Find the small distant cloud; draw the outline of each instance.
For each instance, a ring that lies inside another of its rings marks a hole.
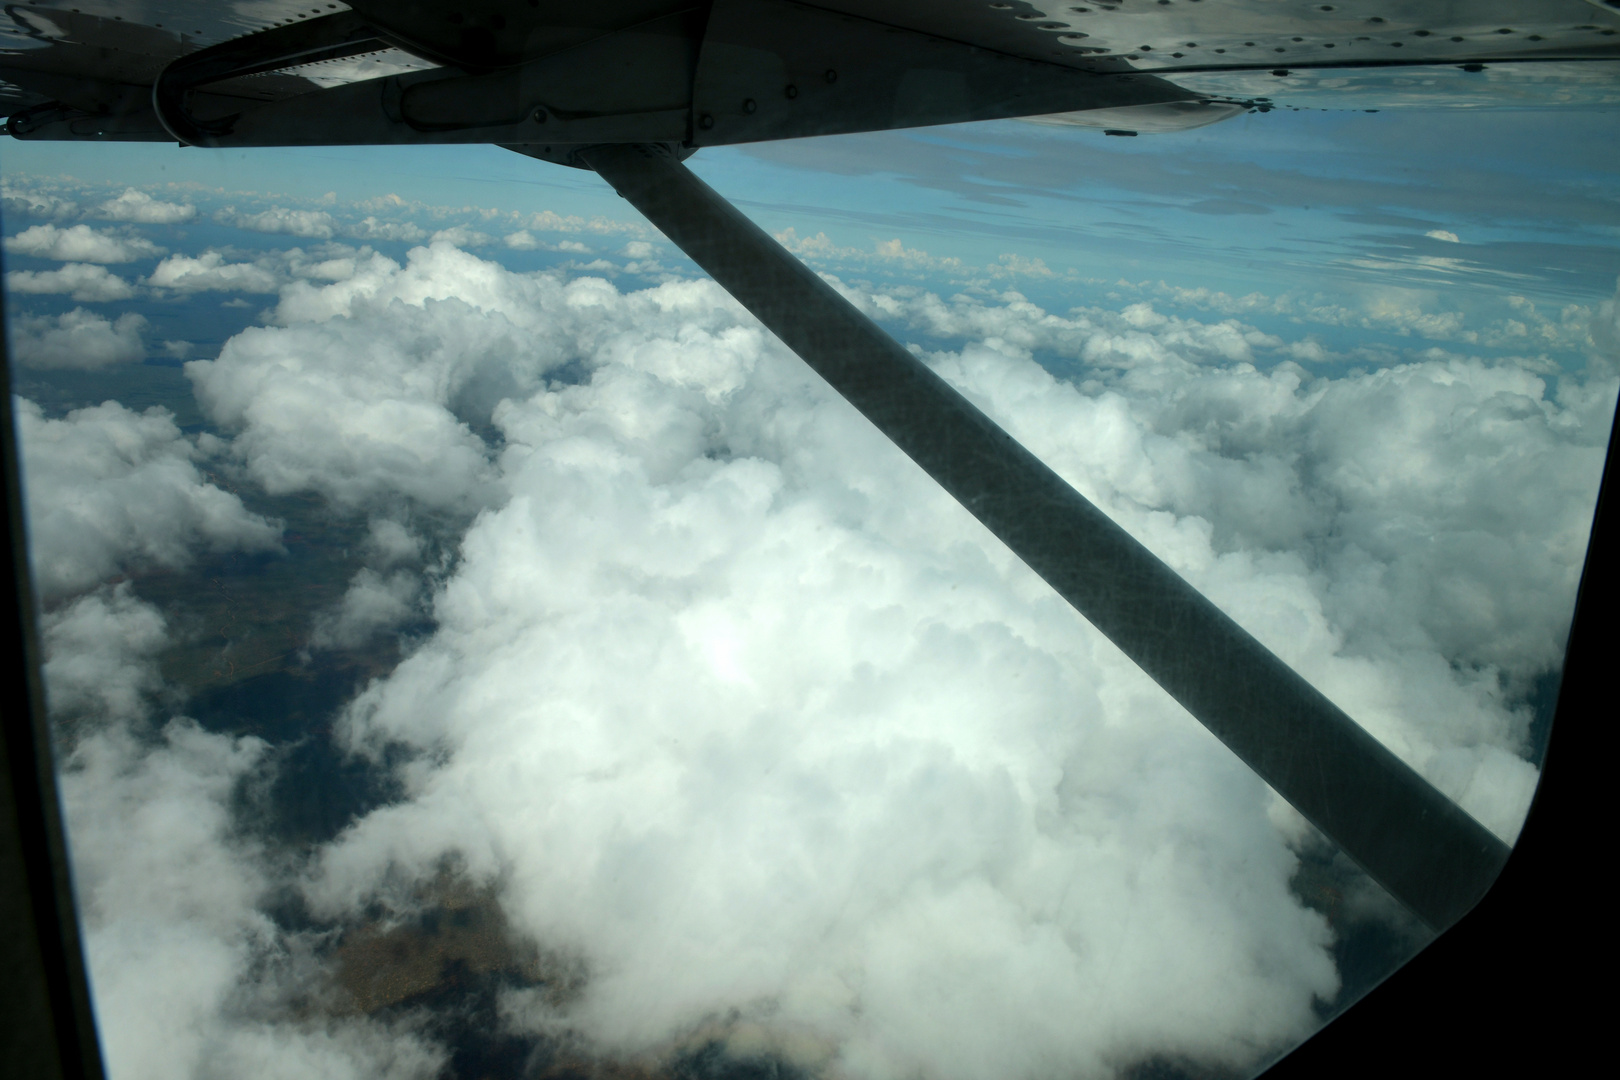
[[[243,229],[267,233],[284,234],[313,239],[331,239],[336,231],[336,220],[326,211],[299,210],[276,206],[257,213],[238,213],[234,207],[227,207],[215,215],[217,221]]]
[[[103,203],[94,212],[95,216],[109,220],[124,221],[141,224],[155,224],[172,225],[191,221],[196,217],[197,211],[194,205],[167,202],[155,199],[151,196],[134,188],[128,188],[120,195]]]
[[[1202,214],[1219,216],[1240,215],[1265,215],[1273,212],[1271,208],[1263,205],[1239,200],[1212,198],[1192,203],[1185,208],[1189,211]]]
[[[388,193],[383,195],[364,200],[357,205],[375,210],[395,211],[422,204],[409,203],[396,193]]]
[[[492,242],[493,238],[487,234],[461,226],[454,226],[433,233],[430,239],[432,243],[445,242],[460,248],[469,248],[485,246]]]
[[[505,246],[514,250],[534,251],[539,250],[547,251],[570,252],[578,254],[590,254],[591,250],[588,246],[576,240],[564,240],[557,243],[553,243],[539,239],[527,230],[521,230],[507,235],[502,239]],[[652,249],[651,245],[641,244],[651,253]]]
[[[47,294],[68,294],[77,302],[103,302],[125,300],[135,296],[135,290],[128,281],[111,273],[103,266],[80,263],[69,263],[58,269],[47,271],[13,271],[6,274],[6,287],[16,293]]]
[[[1611,371],[1620,364],[1620,282],[1617,282],[1615,295],[1601,303],[1589,317],[1590,337],[1594,349],[1592,360],[1605,369]]]
[[[428,235],[425,230],[411,222],[389,221],[381,220],[374,216],[368,216],[359,222],[348,225],[343,230],[344,235],[356,239],[378,241],[389,241],[413,243],[426,239]]]
[[[95,263],[123,263],[164,254],[167,250],[140,237],[120,236],[82,224],[64,228],[49,224],[33,226],[4,241],[5,250],[14,254],[63,261]]]
[[[355,648],[380,633],[393,629],[409,620],[413,615],[422,580],[419,573],[409,570],[401,570],[387,577],[368,567],[361,570],[353,581],[336,610],[323,613],[316,619],[310,643],[319,648]]]
[[[774,235],[775,239],[790,251],[803,257],[826,257],[839,252],[830,238],[823,232],[819,232],[813,237],[800,237],[794,228],[790,227]],[[841,249],[851,254],[855,254],[855,249]]]
[[[0,204],[7,214],[40,218],[65,218],[77,215],[79,208],[76,202],[49,192],[20,187],[10,182],[0,181]]]
[[[645,235],[648,229],[638,223],[621,221],[599,217],[588,220],[576,215],[563,215],[545,209],[517,222],[525,228],[543,232],[586,232],[608,235],[618,234]]]
[[[1329,359],[1329,355],[1320,342],[1312,337],[1291,343],[1288,347],[1288,354],[1292,359],[1307,362],[1322,362]]]
[[[369,535],[365,544],[368,559],[376,566],[386,569],[401,563],[416,563],[422,558],[424,541],[400,522],[383,517],[371,520]]]
[[[914,271],[956,272],[964,268],[962,261],[954,256],[936,257],[921,249],[908,248],[899,237],[875,241],[871,250],[840,246],[822,231],[811,237],[800,237],[792,227],[774,235],[779,243],[802,258],[863,266],[901,267]],[[1005,268],[993,268],[992,273],[1005,272]],[[1017,257],[1003,256],[1003,261]]]
[[[1427,237],[1435,240],[1452,243],[1461,243],[1459,236],[1452,231],[1436,229],[1424,233]]]
[[[989,272],[996,276],[1054,277],[1054,273],[1043,260],[1037,257],[1028,257],[1014,253],[1005,253],[999,256],[998,265],[988,267]]]

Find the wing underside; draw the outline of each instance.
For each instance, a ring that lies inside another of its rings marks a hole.
[[[708,145],[1004,117],[1061,114],[1080,124],[1112,126],[1116,109],[1135,109],[1144,132],[1196,126],[1248,108],[1609,105],[1620,102],[1620,0],[1360,0],[1331,4],[1268,0],[1109,0],[1037,5],[1021,0],[616,0],[590,6],[521,0],[320,4],[265,0],[225,5],[188,0],[78,0],[77,8],[8,4],[0,31],[0,109],[17,137],[170,140],[178,126],[153,106],[154,88],[181,59],[225,53],[243,62],[171,89],[191,119],[241,118],[212,127],[216,145],[444,142],[575,145],[656,141]],[[289,56],[276,41],[343,36],[344,48]]]

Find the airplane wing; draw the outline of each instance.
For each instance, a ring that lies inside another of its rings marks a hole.
[[[1272,0],[1098,0],[1034,5],[1025,0],[627,0],[585,5],[545,0],[501,0],[316,3],[264,0],[226,5],[184,0],[79,0],[79,6],[7,4],[0,39],[0,112],[17,138],[171,140],[212,145],[473,142],[560,148],[539,155],[567,161],[571,146],[668,141],[691,147],[1009,117],[1052,116],[1084,126],[1164,132],[1209,123],[1248,109],[1331,106],[1612,104],[1620,101],[1620,8],[1615,0],[1359,0],[1331,4]]]

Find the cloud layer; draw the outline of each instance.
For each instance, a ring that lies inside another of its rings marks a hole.
[[[398,264],[377,256],[341,283],[287,286],[271,326],[250,330],[187,372],[245,468],[271,491],[313,491],[356,514],[404,505],[471,518],[454,574],[434,596],[435,634],[350,708],[344,729],[355,749],[414,748],[405,800],[374,812],[319,855],[305,892],[332,919],[378,902],[410,908],[410,887],[455,858],[498,892],[511,923],[590,973],[580,996],[563,1004],[514,992],[506,1011],[520,1030],[572,1029],[615,1056],[660,1055],[703,1030],[804,1065],[863,1077],[1104,1074],[1150,1055],[1184,1056],[1240,1068],[1304,1035],[1337,987],[1326,926],[1288,890],[1296,862],[1270,794],[1252,776],[709,282],[675,282],[628,294],[598,279],[514,274],[441,242]],[[1565,380],[1557,393],[1524,367],[1443,355],[1334,379],[1252,361],[1285,343],[1234,320],[1206,324],[1136,307],[1052,315],[1013,293],[977,300],[903,290],[855,295],[872,312],[940,344],[930,362],[1409,761],[1503,836],[1515,834],[1534,783],[1522,693],[1560,657],[1614,386]],[[355,581],[355,628],[386,606],[406,603],[379,571]],[[1056,380],[1035,356],[1076,373]]]
[[[592,1053],[645,1064],[706,1041],[850,1079],[1110,1076],[1149,1059],[1182,1059],[1242,1071],[1306,1035],[1339,989],[1329,925],[1292,891],[1301,829],[1275,796],[710,282],[678,279],[639,238],[619,254],[670,279],[640,290],[559,271],[517,274],[461,248],[587,251],[528,230],[635,234],[551,214],[486,233],[369,218],[349,234],[430,241],[401,260],[332,243],[250,257],[213,250],[168,256],[142,282],[156,290],[275,294],[267,319],[186,368],[198,405],[223,437],[187,438],[167,413],[106,404],[53,419],[19,401],[54,714],[76,734],[63,782],[108,1053],[124,1074],[431,1076],[445,1061],[416,1020],[322,1019],[296,996],[323,982],[320,942],[276,924],[268,897],[290,889],[330,928],[412,911],[448,864],[491,891],[517,934],[584,973],[574,993],[506,992],[500,1014],[507,1031],[578,1039]],[[1389,366],[1321,374],[1322,346],[1247,322],[1261,302],[1207,293],[1214,320],[1167,314],[1148,299],[1054,313],[1011,291],[946,292],[839,284],[857,304],[901,333],[934,367],[1479,819],[1511,839],[1534,786],[1526,695],[1559,662],[1614,395],[1614,304],[1590,319],[1591,377],[1548,379],[1544,361],[1411,351]],[[155,659],[170,638],[162,615],[114,574],[185,565],[204,550],[276,551],[280,531],[200,468],[209,458],[268,495],[314,494],[335,519],[370,523],[342,601],[311,618],[310,646],[348,650],[410,625],[409,655],[350,704],[336,727],[346,748],[397,776],[404,794],[305,855],[271,854],[230,809],[276,774],[274,748],[209,731],[164,709]],[[23,363],[80,367],[139,359],[142,318],[75,312],[13,323]],[[237,226],[325,239],[346,228],[325,212],[275,209],[233,216]],[[1394,296],[1354,317],[1452,341],[1460,332]],[[187,221],[196,210],[128,191],[95,211],[114,220]],[[36,226],[28,254],[87,249],[112,235]],[[871,257],[942,274],[944,262],[893,240]],[[1040,260],[1004,261],[996,278],[1051,279]],[[52,274],[110,275],[87,255]],[[822,235],[796,244],[854,259]]]
[[[237,498],[203,481],[193,462],[199,453],[160,409],[138,415],[113,402],[48,421],[30,401],[17,401],[28,485],[31,541],[39,586],[50,606],[43,620],[45,692],[57,737],[60,791],[71,840],[74,883],[102,1047],[112,1075],[128,1080],[221,1076],[424,1079],[441,1074],[445,1052],[414,1029],[324,1009],[311,1014],[309,998],[322,987],[314,957],[321,936],[283,929],[266,911],[285,868],[241,825],[240,808],[275,772],[278,758],[262,739],[212,733],[162,707],[179,696],[162,682],[157,661],[172,639],[164,614],[137,596],[130,581],[94,588],[96,579],[128,564],[179,567],[200,549],[273,550],[279,530],[244,509]]]
[[[195,548],[265,552],[279,550],[279,527],[246,510],[239,498],[207,481],[196,465],[202,454],[176,427],[169,413],[156,407],[139,414],[113,402],[72,412],[62,419],[47,419],[36,404],[15,398],[23,460],[33,566],[38,589],[49,600],[86,589],[121,571],[148,565],[176,569],[188,564]]]
[[[445,1053],[417,1033],[357,1017],[310,1018],[296,995],[307,992],[312,940],[282,931],[264,911],[274,866],[258,843],[243,836],[232,807],[244,784],[274,768],[265,742],[210,733],[184,717],[160,719],[151,699],[161,685],[153,659],[168,637],[159,611],[133,596],[127,584],[82,596],[44,619],[47,691],[55,721],[73,723],[61,741],[60,789],[72,843],[74,881],[102,1046],[111,1074],[125,1080],[160,1080],[171,1077],[248,1076],[293,1080],[310,1077],[422,1080],[440,1073]]]

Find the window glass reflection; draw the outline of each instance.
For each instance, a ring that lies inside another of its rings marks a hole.
[[[591,177],[487,150],[240,153],[8,144],[4,167],[8,315],[53,717],[101,1033],[113,1075],[750,1074],[764,1068],[856,1077],[1251,1075],[1420,948],[1426,933],[729,299]],[[704,152],[692,165],[1444,791],[1510,841],[1533,792],[1615,397],[1617,334],[1610,146],[1596,113],[1257,116],[1154,141],[1009,123]]]

